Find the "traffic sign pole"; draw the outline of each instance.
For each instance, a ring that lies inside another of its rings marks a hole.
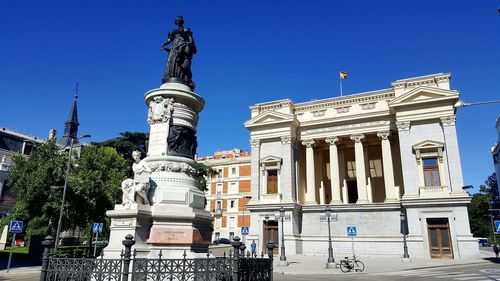
[[[98,232],[96,232],[94,246],[94,257],[96,257],[96,250],[97,246]]]
[[[11,243],[11,247],[9,255],[7,267],[6,272],[8,273],[10,270],[12,255],[13,254],[12,251],[15,245],[16,234],[14,231],[13,237],[13,241]]]
[[[352,248],[353,259],[354,258],[355,258],[354,241],[354,236],[351,236]]]

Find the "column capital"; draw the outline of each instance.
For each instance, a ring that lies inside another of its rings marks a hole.
[[[355,135],[351,135],[350,138],[352,140],[356,143],[361,143],[365,137],[364,134],[353,134]]]
[[[441,119],[442,126],[454,126],[456,122],[456,116],[452,115],[454,116],[448,116],[439,118]]]
[[[312,148],[314,146],[315,142],[315,140],[313,139],[309,140],[303,140],[302,143],[304,145],[308,148]]]
[[[250,146],[253,147],[259,147],[260,145],[260,140],[258,139],[250,139]]]
[[[290,144],[294,143],[296,138],[293,136],[282,136],[281,139],[281,143],[284,144]]]
[[[336,144],[339,140],[340,139],[336,136],[330,136],[332,137],[327,137],[325,138],[325,142],[330,144],[331,146],[336,145]]]
[[[402,131],[405,130],[409,130],[410,126],[410,121],[396,121],[396,125],[398,129],[398,130]]]
[[[377,136],[382,140],[388,140],[390,135],[391,135],[391,132],[389,131],[381,131],[377,133]]]

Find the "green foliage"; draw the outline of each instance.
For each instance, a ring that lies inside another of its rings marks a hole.
[[[68,156],[66,152],[61,150],[53,141],[41,145],[28,157],[18,155],[13,158],[13,166],[8,177],[8,183],[17,195],[17,202],[9,219],[19,219],[24,221],[28,236],[39,234],[55,233],[57,225],[63,188],[54,189],[50,186],[63,187]],[[92,222],[104,222],[106,210],[111,209],[121,198],[121,181],[126,178],[127,170],[127,163],[113,148],[90,145],[81,147],[79,159],[75,150],[70,168],[68,185],[63,217],[62,231],[78,227],[82,229],[89,229]]]
[[[133,163],[132,154],[133,150],[137,150],[141,151],[142,155],[146,155],[148,138],[149,138],[149,134],[140,132],[129,132],[125,131],[127,132],[120,133],[120,137],[115,138],[99,143],[95,143],[93,144],[102,147],[110,147],[115,148],[118,154],[125,158],[127,162],[128,174],[131,178],[134,175],[131,168]]]
[[[478,193],[473,195],[471,203],[468,207],[470,224],[472,233],[474,237],[487,237],[491,236],[492,231],[490,218],[489,217],[490,200],[490,196],[486,194],[482,194]]]
[[[49,230],[49,225],[53,226],[57,224],[59,212],[59,205],[61,191],[53,189],[50,186],[62,186],[64,183],[64,177],[67,159],[67,155],[61,152],[60,148],[52,141],[37,147],[30,156],[16,155],[13,158],[13,166],[8,175],[7,181],[9,185],[17,195],[17,201],[11,215],[7,220],[14,219],[25,221],[25,226],[28,236],[36,234],[46,234]]]
[[[208,190],[206,187],[207,178],[217,174],[217,171],[210,167],[201,163],[198,163],[197,167],[197,171],[196,180],[197,188],[202,191],[206,191]]]

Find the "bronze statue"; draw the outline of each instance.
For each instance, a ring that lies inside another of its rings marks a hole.
[[[191,65],[193,56],[197,52],[192,31],[188,28],[183,28],[184,21],[182,16],[178,16],[174,23],[179,27],[169,32],[167,40],[161,45],[160,49],[169,52],[165,71],[163,76],[162,83],[171,82],[175,82],[182,83],[189,86],[194,91],[195,85],[192,79]],[[170,49],[166,46],[172,43]]]

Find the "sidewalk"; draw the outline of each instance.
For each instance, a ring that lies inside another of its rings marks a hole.
[[[404,263],[401,258],[387,257],[358,257],[365,265],[365,269],[364,273],[377,273],[397,271],[448,266],[487,263],[491,263],[486,258],[495,257],[492,252],[481,251],[479,259],[462,260],[444,259],[411,259],[411,263]],[[274,270],[275,274],[296,274],[300,275],[319,274],[342,274],[340,268],[334,269],[326,269],[326,265],[327,257],[323,256],[305,256],[298,255],[294,256],[287,256],[288,266],[278,266],[279,256],[276,256],[274,260]],[[335,257],[337,265],[341,257]]]

